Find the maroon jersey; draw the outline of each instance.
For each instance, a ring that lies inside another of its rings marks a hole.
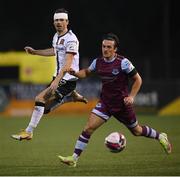
[[[128,96],[128,74],[135,70],[134,66],[132,65],[130,61],[122,56],[118,55],[115,58],[110,61],[108,61],[103,58],[98,58],[93,62],[89,68],[90,70],[94,70],[100,77],[102,81],[102,87],[101,94],[100,98],[106,106],[108,106],[111,111],[115,111],[121,107],[124,106],[124,100],[123,102],[124,97]]]

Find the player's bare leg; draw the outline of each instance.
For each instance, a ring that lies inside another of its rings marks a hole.
[[[88,103],[88,101],[85,97],[81,95],[75,90],[73,90],[71,94],[69,96],[65,96],[62,98],[57,98],[55,95],[48,99],[48,101],[46,101],[45,108],[45,109],[44,113],[46,114],[52,111],[59,106],[65,103],[72,102],[72,101],[75,102],[82,102],[86,104]]]

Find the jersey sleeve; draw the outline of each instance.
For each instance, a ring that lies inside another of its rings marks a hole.
[[[96,60],[98,59],[94,59],[88,68],[90,71],[95,71],[96,69]]]
[[[78,38],[73,37],[69,38],[69,39],[66,44],[66,53],[76,53],[74,54],[78,53],[79,43],[77,39]]]
[[[132,63],[126,58],[124,58],[121,63],[121,67],[123,71],[124,72],[130,76],[130,77],[136,74],[137,72],[137,71]]]

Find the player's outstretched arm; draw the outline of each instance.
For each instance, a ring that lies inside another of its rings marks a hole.
[[[54,50],[53,48],[44,49],[40,50],[35,50],[34,48],[27,46],[24,48],[27,53],[30,54],[34,55],[47,56],[54,56],[55,55]]]
[[[87,67],[86,69],[83,69],[77,72],[75,72],[75,71],[71,69],[67,72],[70,72],[68,73],[75,76],[81,79],[84,78],[88,77],[90,75],[91,71],[91,69],[90,71]]]
[[[60,81],[67,72],[69,71],[72,64],[72,62],[74,58],[74,54],[68,53],[67,52],[65,62],[63,67],[60,71],[59,73],[53,81],[49,87],[49,90],[52,92],[56,90],[58,86]]]

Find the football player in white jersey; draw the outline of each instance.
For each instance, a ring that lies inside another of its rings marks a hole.
[[[52,48],[44,49],[40,50],[36,50],[31,47],[25,47],[25,51],[30,54],[34,55],[47,56],[55,56],[57,64],[52,82],[50,83],[48,87],[37,95],[35,99],[35,105],[30,122],[26,129],[17,134],[12,135],[11,137],[18,140],[28,140],[32,139],[33,135],[33,131],[37,126],[39,122],[43,115],[49,112],[58,106],[66,102],[75,101],[87,103],[87,99],[82,96],[75,91],[76,86],[76,82],[78,78],[67,73],[68,69],[72,67],[75,71],[79,71],[79,42],[75,34],[70,30],[68,30],[68,22],[69,24],[68,16],[68,12],[64,9],[59,9],[55,11],[53,21],[54,19],[54,25],[56,32],[53,38]]]

